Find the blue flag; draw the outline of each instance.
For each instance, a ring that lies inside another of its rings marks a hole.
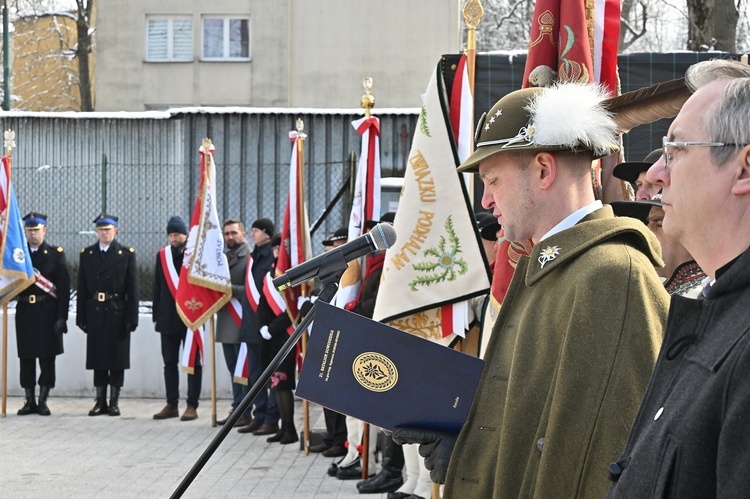
[[[10,167],[10,159],[5,155],[2,159],[2,169],[0,169],[0,254],[2,258],[0,265],[0,306],[5,304],[35,281],[33,268],[29,250],[13,187],[11,182]]]

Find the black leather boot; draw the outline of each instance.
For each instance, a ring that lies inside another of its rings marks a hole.
[[[284,426],[284,433],[279,442],[281,444],[288,444],[298,442],[299,438],[296,428],[293,421],[289,421]]]
[[[270,443],[280,442],[285,432],[285,425],[283,421],[282,422],[280,428],[274,435],[266,439],[267,442]]]
[[[107,391],[107,386],[101,387],[96,387],[97,398],[96,399],[96,403],[93,409],[89,411],[89,416],[96,416],[101,415],[108,414],[108,408],[106,399]]]
[[[36,403],[35,394],[35,388],[25,388],[25,392],[26,402],[21,409],[17,411],[17,414],[21,416],[37,413],[38,408]]]
[[[110,386],[111,392],[109,407],[109,416],[120,416],[120,412],[118,404],[119,401],[120,387]]]
[[[50,387],[40,386],[40,392],[38,404],[38,414],[44,416],[49,416],[51,413],[47,405],[47,399],[50,391]]]

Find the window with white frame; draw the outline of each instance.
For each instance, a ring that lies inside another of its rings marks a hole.
[[[250,60],[250,17],[235,17],[207,16],[202,19],[202,60],[228,61]]]
[[[147,16],[146,23],[146,60],[152,62],[176,62],[193,60],[193,26],[191,17],[179,17]]]

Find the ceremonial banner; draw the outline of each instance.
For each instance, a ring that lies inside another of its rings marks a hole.
[[[196,354],[197,352],[202,360],[204,358],[203,343],[203,327],[201,326],[195,331],[187,328],[180,364],[184,371],[190,374],[194,373]],[[177,290],[179,286],[179,275],[180,269],[176,269],[170,245],[168,245],[159,251],[159,255],[162,268],[169,291],[176,303],[177,297]]]
[[[352,125],[362,137],[361,151],[357,170],[355,188],[349,224],[349,240],[351,241],[365,233],[364,223],[368,220],[379,220],[381,213],[380,199],[381,195],[381,181],[379,139],[380,128],[379,118],[370,116],[355,120]]]
[[[465,302],[461,307],[441,310],[444,305],[451,305],[485,293],[489,290],[489,269],[482,251],[473,211],[460,174],[456,171],[458,160],[454,138],[450,124],[443,79],[438,65],[432,76],[425,95],[406,170],[402,195],[394,223],[398,240],[386,253],[382,280],[377,297],[373,318],[407,332],[439,342],[453,333],[462,333],[466,325]],[[457,313],[463,323],[457,328],[453,319]],[[450,316],[450,320],[443,320],[443,312]]]
[[[2,258],[0,265],[0,305],[6,304],[12,299],[35,281],[33,268],[27,242],[14,191],[11,180],[11,160],[7,155],[2,157],[2,168],[0,172],[0,254]]]
[[[216,207],[215,180],[216,176],[213,156],[214,146],[207,148],[201,147],[200,186],[190,224],[190,228],[176,296],[176,305],[180,316],[189,329],[194,330],[201,326],[231,299],[231,285],[229,269],[224,249],[223,234]]]
[[[284,215],[282,230],[282,237],[275,274],[280,276],[290,269],[311,258],[310,231],[304,195],[304,162],[301,149],[306,135],[301,132],[291,131],[289,136],[293,143],[289,177],[289,186],[288,200]],[[293,323],[297,323],[299,319],[299,312],[297,307],[298,297],[309,295],[310,283],[303,283],[298,286],[284,288],[281,292],[286,304],[286,309]]]

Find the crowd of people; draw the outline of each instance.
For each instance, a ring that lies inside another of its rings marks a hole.
[[[591,162],[620,151],[615,120],[604,108],[605,95],[594,85],[572,83],[514,91],[502,98],[478,121],[475,150],[457,171],[477,173],[484,186],[483,213],[477,213],[477,227],[492,265],[500,237],[533,244],[530,254],[519,259],[483,356],[486,364],[467,420],[459,435],[408,426],[383,435],[370,427],[369,448],[362,448],[364,424],[325,408],[326,433],[309,451],[336,459],[327,472],[339,480],[357,479],[359,493],[388,493],[389,499],[430,497],[432,483],[443,484],[443,497],[743,497],[750,488],[744,442],[750,435],[750,391],[745,391],[744,376],[750,366],[750,341],[745,300],[750,292],[750,222],[750,66],[731,61],[708,61],[691,66],[685,77],[691,93],[657,149],[638,162],[623,162],[613,169],[614,177],[632,185],[635,200],[602,204],[591,185]],[[268,381],[259,378],[293,330],[291,320],[268,288],[281,242],[272,220],[261,218],[251,224],[250,245],[242,221],[228,218],[222,226],[237,315],[229,304],[218,313],[216,342],[221,343],[230,377],[234,376],[243,347],[247,349],[249,384],[232,382],[234,411],[255,382],[267,383],[250,409],[236,422],[237,429],[284,445],[300,440],[294,421],[295,356],[291,352]],[[86,368],[93,370],[97,402],[88,415],[120,415],[118,398],[129,363],[130,334],[138,324],[138,276],[134,250],[116,241],[118,217],[102,213],[95,221],[98,243],[81,250],[76,325],[87,334]],[[38,283],[19,295],[16,318],[21,382],[27,401],[17,413],[49,415],[48,396],[55,383],[55,356],[62,353],[62,335],[66,330],[70,284],[64,251],[45,242],[47,216],[32,212],[23,218]],[[153,320],[161,339],[167,405],[152,418],[196,420],[201,388],[200,358],[188,378],[187,406],[179,416],[179,352],[187,331],[174,306],[175,271],[182,263],[188,229],[178,216],[167,223],[168,244],[156,257],[153,303]],[[335,305],[372,318],[384,256],[375,252],[346,269]],[[322,242],[327,251],[347,242],[347,229],[341,228]],[[38,402],[35,394],[37,358],[40,369]],[[378,466],[371,458],[378,446],[383,456]],[[357,289],[343,285],[362,276]],[[392,222],[394,213],[387,213],[379,222]]]

